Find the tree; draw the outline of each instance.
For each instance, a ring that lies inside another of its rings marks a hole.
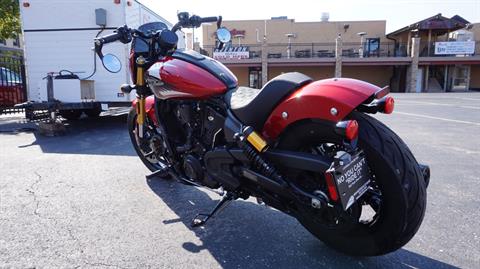
[[[5,39],[11,38],[15,38],[21,31],[20,22],[19,8],[19,4],[18,0],[0,0],[0,40]]]

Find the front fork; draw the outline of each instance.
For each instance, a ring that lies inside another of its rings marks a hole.
[[[137,105],[136,105],[138,132],[138,136],[143,139],[144,136],[144,131],[146,114],[145,101],[146,98],[145,79],[144,77],[145,59],[142,55],[136,58],[137,68],[136,80],[137,98]]]

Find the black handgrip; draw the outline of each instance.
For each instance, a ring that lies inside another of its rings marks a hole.
[[[99,38],[103,44],[108,43],[114,42],[118,40],[122,37],[122,35],[118,33],[112,33],[114,34],[107,35],[100,38]]]
[[[218,18],[219,17],[203,17],[205,18],[201,18],[201,22],[203,23],[210,22],[217,22]]]

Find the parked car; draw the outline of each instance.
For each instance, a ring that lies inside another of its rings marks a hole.
[[[15,72],[9,69],[4,67],[0,67],[0,107],[11,107],[17,104],[25,101],[25,98],[23,88],[23,82],[21,76]]]

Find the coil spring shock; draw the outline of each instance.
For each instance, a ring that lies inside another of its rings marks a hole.
[[[283,180],[281,176],[274,167],[267,162],[255,149],[246,142],[244,141],[239,142],[241,148],[244,152],[247,157],[252,163],[253,167],[259,171],[260,173],[277,181],[278,182],[282,182]]]

